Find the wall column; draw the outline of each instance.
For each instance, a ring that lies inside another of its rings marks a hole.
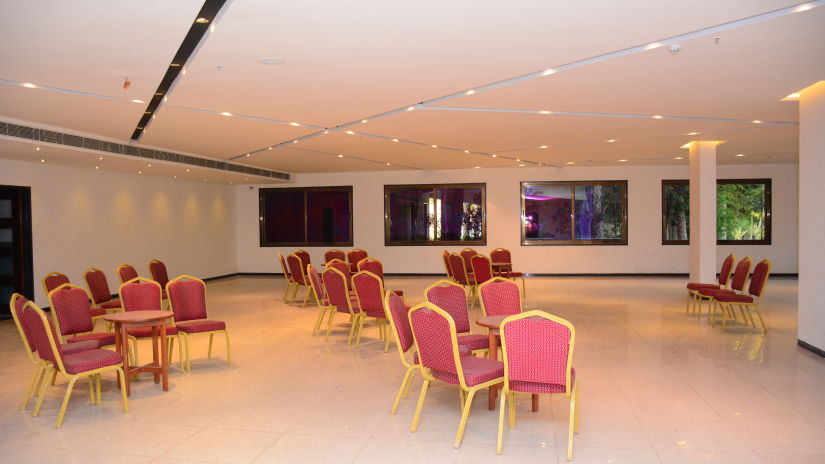
[[[716,281],[716,184],[717,180],[716,171],[716,148],[720,141],[692,141],[685,146],[689,149],[690,215],[690,281],[697,282],[711,283]]]
[[[825,297],[823,293],[823,283],[825,283],[825,213],[822,206],[822,200],[825,196],[825,81],[821,81],[800,91],[799,162],[799,229],[798,338],[801,344],[822,354],[825,350]]]

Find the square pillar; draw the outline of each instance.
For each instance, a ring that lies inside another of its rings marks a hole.
[[[720,141],[693,141],[686,145],[689,151],[690,241],[690,281],[695,282],[711,283],[716,281],[716,222],[716,186],[717,182],[716,169],[716,148]]]

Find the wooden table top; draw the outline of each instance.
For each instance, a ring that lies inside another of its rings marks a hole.
[[[480,326],[488,328],[496,329],[500,328],[502,321],[510,315],[495,315],[493,316],[488,316],[482,317],[476,320],[476,323]]]
[[[111,322],[146,322],[165,319],[173,316],[175,314],[171,311],[153,310],[140,310],[138,311],[118,312],[105,315],[104,320]]]

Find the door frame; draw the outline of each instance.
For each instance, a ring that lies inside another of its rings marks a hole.
[[[26,186],[6,185],[0,184],[0,190],[12,191],[16,191],[19,195],[18,203],[21,216],[21,223],[20,232],[23,243],[21,269],[23,280],[22,294],[29,298],[34,299],[33,251],[32,234],[31,193],[31,186]],[[8,318],[12,315],[6,311],[9,311],[8,306],[3,302],[3,310],[0,310],[0,318]]]

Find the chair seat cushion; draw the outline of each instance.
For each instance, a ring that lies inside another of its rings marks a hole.
[[[367,316],[375,318],[382,318],[382,319],[386,318],[385,312],[381,311],[363,311],[365,312]]]
[[[740,303],[753,303],[754,300],[752,296],[732,293],[722,293],[714,296],[714,299],[719,302]]]
[[[504,367],[502,362],[488,358],[476,357],[461,357],[462,368],[465,378],[466,385],[471,387],[492,380],[499,378],[503,378],[504,372]],[[458,377],[452,373],[434,370],[432,373],[433,377],[448,383],[459,384]]]
[[[458,345],[460,357],[468,357],[472,356],[472,350],[468,347],[464,345],[460,344]],[[418,353],[416,350],[413,357],[413,363],[418,365],[420,361]]]
[[[103,308],[91,308],[90,311],[91,317],[98,317],[107,314],[107,311]]]
[[[524,381],[510,380],[510,389],[514,391],[532,393],[564,393],[567,387],[563,384],[554,384]],[[571,388],[575,380],[575,369],[571,367]]]
[[[91,341],[97,343],[96,349],[102,346],[114,345],[115,341],[115,335],[111,333],[93,333],[74,337],[67,339],[67,342],[72,343]]]
[[[692,282],[687,284],[687,289],[690,290],[696,291],[701,289],[708,288],[718,289],[721,287],[717,284],[698,283]]]
[[[489,336],[482,334],[467,334],[465,335],[458,335],[457,340],[460,345],[464,345],[468,347],[472,350],[487,349],[489,348]]]
[[[99,348],[99,343],[95,340],[89,340],[85,341],[78,341],[70,343],[61,344],[61,350],[64,356],[80,352]]]
[[[716,295],[727,294],[735,294],[737,293],[729,289],[715,288],[699,288],[698,291],[699,295],[710,297],[715,297]]]
[[[100,308],[106,309],[110,309],[121,308],[121,304],[119,300],[115,299],[99,304]]]
[[[69,355],[63,357],[63,363],[66,370],[70,375],[102,368],[104,367],[117,365],[122,363],[122,356],[114,351],[99,349],[93,349]]]
[[[227,325],[223,321],[203,320],[198,320],[196,321],[191,321],[181,322],[176,324],[177,329],[181,332],[190,333],[200,333],[205,332],[225,330]]]
[[[132,336],[136,338],[152,338],[152,327],[141,327],[137,328],[128,329],[128,335]],[[166,326],[166,335],[177,335],[178,331],[178,328],[174,326]]]

